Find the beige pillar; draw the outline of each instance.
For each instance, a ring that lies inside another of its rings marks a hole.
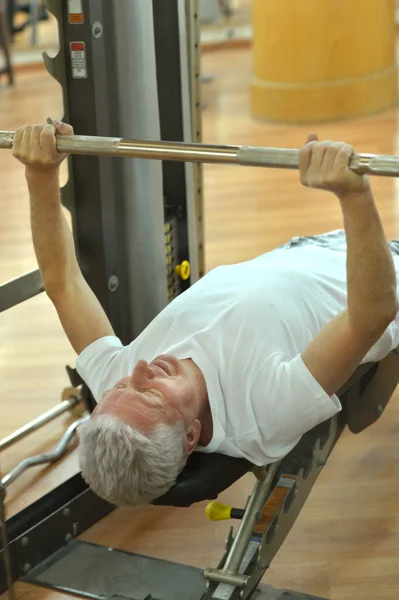
[[[396,62],[396,27],[395,20],[396,0],[253,0],[253,76],[251,84],[251,107],[254,117],[277,122],[300,123],[323,121],[362,116],[384,110],[396,104],[398,96],[398,74]]]

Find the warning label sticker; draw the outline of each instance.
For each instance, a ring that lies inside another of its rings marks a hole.
[[[86,78],[87,74],[86,51],[84,42],[76,42],[70,42],[71,70],[72,68],[72,78]]]
[[[69,17],[69,22],[72,23],[83,23],[83,15],[81,14],[70,14]]]
[[[69,21],[70,23],[79,24],[83,23],[83,17],[82,0],[68,0],[68,7]]]

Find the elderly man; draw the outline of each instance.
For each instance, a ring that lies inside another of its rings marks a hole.
[[[46,291],[56,309],[63,327],[77,355],[77,368],[98,402],[90,420],[80,430],[80,464],[84,478],[98,495],[120,506],[149,502],[165,493],[172,486],[193,451],[218,452],[247,459],[262,466],[286,456],[304,433],[342,409],[336,393],[362,362],[380,360],[399,344],[396,270],[399,266],[399,256],[386,240],[367,177],[355,174],[348,167],[353,148],[343,143],[321,142],[312,134],[300,152],[300,178],[302,185],[334,192],[342,210],[345,230],[308,238],[296,238],[281,247],[249,261],[213,269],[170,304],[127,346],[121,345],[99,303],[85,281],[76,260],[72,235],[60,207],[59,166],[65,157],[56,151],[55,134],[73,134],[71,126],[57,122],[53,125],[27,126],[17,130],[12,153],[25,165],[30,198],[33,242]]]

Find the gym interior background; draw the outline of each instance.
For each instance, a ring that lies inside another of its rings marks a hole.
[[[202,141],[207,143],[299,148],[310,130],[325,139],[346,140],[359,152],[399,155],[396,62],[392,63],[390,44],[397,48],[397,25],[394,0],[339,0],[335,5],[334,19],[315,13],[313,1],[228,0],[221,2],[206,0],[200,5]],[[345,432],[293,528],[266,575],[267,583],[278,588],[288,588],[335,600],[393,599],[399,596],[399,400],[397,391],[382,419],[359,436]],[[341,212],[333,197],[301,187],[296,172],[212,165],[203,165],[204,252],[206,269],[254,257],[297,235],[308,235],[342,227]],[[74,356],[50,303],[43,294],[2,313],[0,320],[0,439],[55,405],[68,382],[64,365],[74,365]],[[187,509],[148,506],[115,511],[85,532],[81,538],[125,550],[168,559],[200,567],[217,565],[226,533],[226,524],[206,521],[203,503]],[[54,56],[59,45],[56,19],[38,3],[16,3],[10,51],[14,83],[9,85],[7,72],[0,76],[0,130],[14,130],[22,124],[40,122],[63,115],[62,95],[59,84],[46,71],[41,52]],[[30,235],[27,191],[22,166],[4,151],[1,155],[0,284],[37,267]],[[6,504],[8,519],[78,472],[75,441],[64,458],[52,467],[30,469],[8,489]],[[0,453],[0,469],[3,476],[27,457],[52,450],[74,418],[64,415]],[[373,186],[388,238],[399,238],[399,187],[395,178],[374,178]],[[247,475],[222,494],[221,500],[240,507],[253,486]],[[20,583],[16,587],[17,597],[62,599],[62,594]],[[313,36],[299,35],[299,20],[293,24],[286,12],[297,10],[311,14]],[[340,51],[338,37],[345,31],[353,32],[351,44]],[[304,58],[295,68],[291,64],[296,53]],[[6,0],[2,17],[8,21]],[[383,15],[390,15],[391,22],[383,21]],[[286,18],[290,26],[280,29]],[[312,123],[309,112],[317,116]]]

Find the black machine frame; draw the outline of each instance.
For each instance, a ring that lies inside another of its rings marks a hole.
[[[123,226],[123,209],[119,199],[125,192],[122,183],[120,160],[106,157],[86,157],[71,155],[68,159],[68,182],[62,190],[62,203],[71,213],[73,232],[78,259],[84,276],[106,313],[116,333],[123,343],[128,343],[135,334],[131,316],[132,310],[126,262],[126,233]],[[82,23],[71,21],[67,3],[60,0],[46,0],[44,4],[58,20],[60,49],[55,59],[43,56],[49,71],[62,87],[64,106],[63,119],[74,127],[74,131],[87,135],[117,135],[122,126],[112,105],[112,91],[117,85],[117,75],[112,63],[115,53],[111,37],[113,13],[107,0],[82,0]],[[72,537],[79,535],[115,508],[94,494],[78,473],[5,522],[12,579],[16,580],[64,545]],[[187,51],[179,37],[179,0],[152,0],[153,9],[160,129],[163,138],[185,142],[185,124],[180,63],[182,54]],[[164,222],[177,225],[177,242],[173,254],[174,263],[183,262],[189,255],[189,240],[187,171],[183,163],[166,163],[162,163]],[[0,286],[0,313],[43,292],[44,288],[39,270],[34,270]],[[84,43],[86,76],[78,79],[71,76],[71,43],[77,39]],[[3,543],[0,539],[0,594],[7,590]],[[190,287],[192,277],[184,280],[173,279],[177,294]],[[67,367],[69,377],[73,385],[83,384],[75,370]],[[89,410],[94,406],[90,391],[85,389],[85,399]],[[165,270],[165,290],[170,278]],[[0,489],[0,494],[5,495],[5,490]]]

